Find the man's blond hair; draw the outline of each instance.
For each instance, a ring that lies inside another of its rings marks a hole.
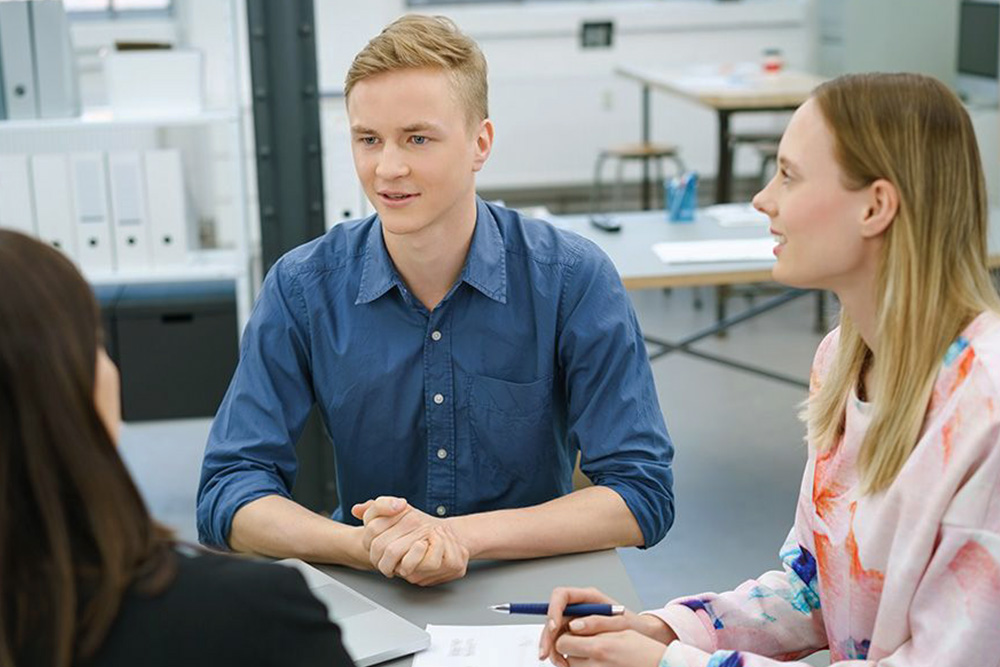
[[[444,70],[449,76],[458,99],[465,108],[471,125],[488,118],[488,93],[486,60],[477,44],[458,29],[454,22],[444,16],[403,15],[389,25],[357,54],[348,72],[345,83],[345,97],[349,98],[352,89],[360,81],[378,74],[406,69],[435,68]]]

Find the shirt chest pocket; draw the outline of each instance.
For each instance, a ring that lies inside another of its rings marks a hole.
[[[504,477],[529,480],[539,467],[550,465],[555,455],[553,420],[553,378],[548,377],[527,383],[518,383],[482,376],[469,377],[468,412],[473,457],[479,469],[485,468]]]

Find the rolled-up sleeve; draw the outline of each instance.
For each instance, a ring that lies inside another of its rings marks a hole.
[[[674,509],[672,467],[673,449],[661,411],[639,324],[627,293],[610,259],[588,241],[582,241],[581,250],[564,283],[560,309],[559,359],[565,380],[565,389],[568,401],[567,428],[570,441],[581,450],[581,470],[593,483],[613,489],[623,498],[636,520],[644,536],[644,547],[653,546],[663,538],[673,523]]]
[[[268,274],[242,339],[239,364],[213,423],[206,448],[197,497],[197,524],[200,542],[215,547],[227,547],[233,516],[245,504],[268,495],[290,496],[297,470],[297,461],[294,447],[314,400],[310,371],[308,329],[305,325],[307,313],[300,289],[287,265],[280,260]]]

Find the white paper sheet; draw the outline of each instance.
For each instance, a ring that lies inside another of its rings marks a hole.
[[[720,226],[727,227],[760,226],[768,227],[770,223],[768,216],[753,208],[752,204],[744,203],[734,203],[732,204],[720,204],[707,207],[703,209],[704,213],[716,220]]]
[[[708,74],[702,75],[694,74],[674,78],[672,82],[677,88],[695,91],[714,90],[736,90],[749,89],[753,82],[745,77],[740,73],[730,74]]]
[[[679,242],[666,242],[654,244],[652,248],[663,263],[676,264],[741,262],[756,261],[774,261],[773,249],[776,242],[770,237],[752,239],[714,240]]]
[[[430,648],[414,656],[413,667],[551,667],[551,663],[537,660],[538,643],[543,625],[456,626],[427,624],[426,629],[432,638]]]

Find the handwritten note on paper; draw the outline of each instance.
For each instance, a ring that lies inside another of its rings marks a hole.
[[[776,242],[770,237],[765,238],[669,242],[653,244],[652,248],[662,262],[672,264],[709,263],[742,262],[773,262],[774,258],[773,249]]]
[[[537,660],[538,644],[542,625],[458,626],[427,624],[426,629],[431,637],[430,648],[414,656],[413,667],[551,667],[550,663]]]

